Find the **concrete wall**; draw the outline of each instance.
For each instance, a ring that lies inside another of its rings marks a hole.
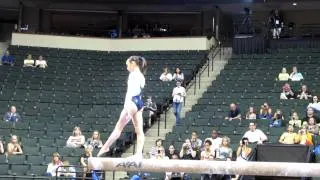
[[[210,48],[215,43],[214,39],[209,40],[205,37],[183,38],[161,38],[139,39],[110,39],[98,38],[76,37],[63,36],[43,35],[32,34],[12,33],[12,45],[30,46],[43,47],[58,48],[73,49],[90,50],[109,51],[142,51],[165,50],[206,50]]]

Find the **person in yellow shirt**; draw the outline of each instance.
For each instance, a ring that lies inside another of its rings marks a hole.
[[[285,67],[283,67],[281,73],[279,73],[278,78],[279,81],[288,81],[289,77],[289,73],[288,75],[287,71]]]
[[[308,126],[303,125],[301,129],[299,130],[297,135],[295,139],[296,139],[296,142],[297,144],[308,145],[308,146],[313,145],[312,136],[312,134],[308,132],[307,127]]]
[[[292,125],[289,125],[287,129],[287,132],[285,132],[280,136],[279,143],[284,144],[295,144],[296,140],[297,134],[293,132],[294,129]]]

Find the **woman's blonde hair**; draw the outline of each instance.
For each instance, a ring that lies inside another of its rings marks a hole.
[[[97,139],[100,140],[100,132],[98,130],[94,130],[91,137],[93,141],[94,137],[93,136],[95,132],[99,134],[98,135]]]
[[[230,138],[226,136],[225,136],[223,137],[222,138],[222,142],[225,141],[227,142],[227,146],[230,146],[230,142],[231,142]],[[222,145],[223,145],[223,144],[222,143]]]
[[[54,164],[55,163],[53,159],[54,157],[58,157],[60,161],[60,154],[58,152],[54,152],[52,155],[52,163]]]

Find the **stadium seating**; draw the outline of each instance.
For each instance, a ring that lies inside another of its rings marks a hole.
[[[93,130],[98,130],[102,133],[101,137],[104,141],[113,129],[122,108],[126,89],[126,81],[128,74],[125,67],[125,60],[130,56],[135,54],[144,56],[148,61],[148,71],[146,77],[146,87],[144,93],[145,97],[151,95],[160,108],[167,101],[175,84],[174,82],[160,82],[159,78],[163,67],[168,66],[172,72],[175,67],[180,67],[183,71],[188,82],[201,65],[205,57],[206,51],[168,51],[136,52],[102,52],[43,48],[34,47],[10,46],[10,53],[16,57],[16,67],[0,66],[0,112],[5,113],[10,105],[15,105],[23,118],[23,122],[14,123],[0,122],[0,135],[6,144],[10,139],[10,135],[14,134],[19,136],[22,144],[24,155],[10,158],[0,163],[1,169],[0,175],[21,175],[42,176],[51,158],[52,152],[59,152],[64,160],[68,160],[72,165],[79,165],[80,157],[84,149],[72,149],[64,147],[67,139],[72,133],[74,126],[79,126],[86,138],[90,137]],[[22,63],[26,54],[31,54],[35,57],[40,55],[44,56],[50,66],[46,69],[22,68]],[[114,146],[120,154],[134,138],[133,127],[130,123],[120,138]]]

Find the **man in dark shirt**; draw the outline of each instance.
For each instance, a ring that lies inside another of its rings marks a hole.
[[[235,120],[241,120],[241,113],[239,108],[235,103],[231,103],[229,108],[230,108],[227,118],[226,116],[225,119],[230,121]]]
[[[15,122],[22,121],[22,119],[20,115],[16,112],[16,108],[15,106],[11,106],[9,111],[4,115],[3,120],[9,122]]]

